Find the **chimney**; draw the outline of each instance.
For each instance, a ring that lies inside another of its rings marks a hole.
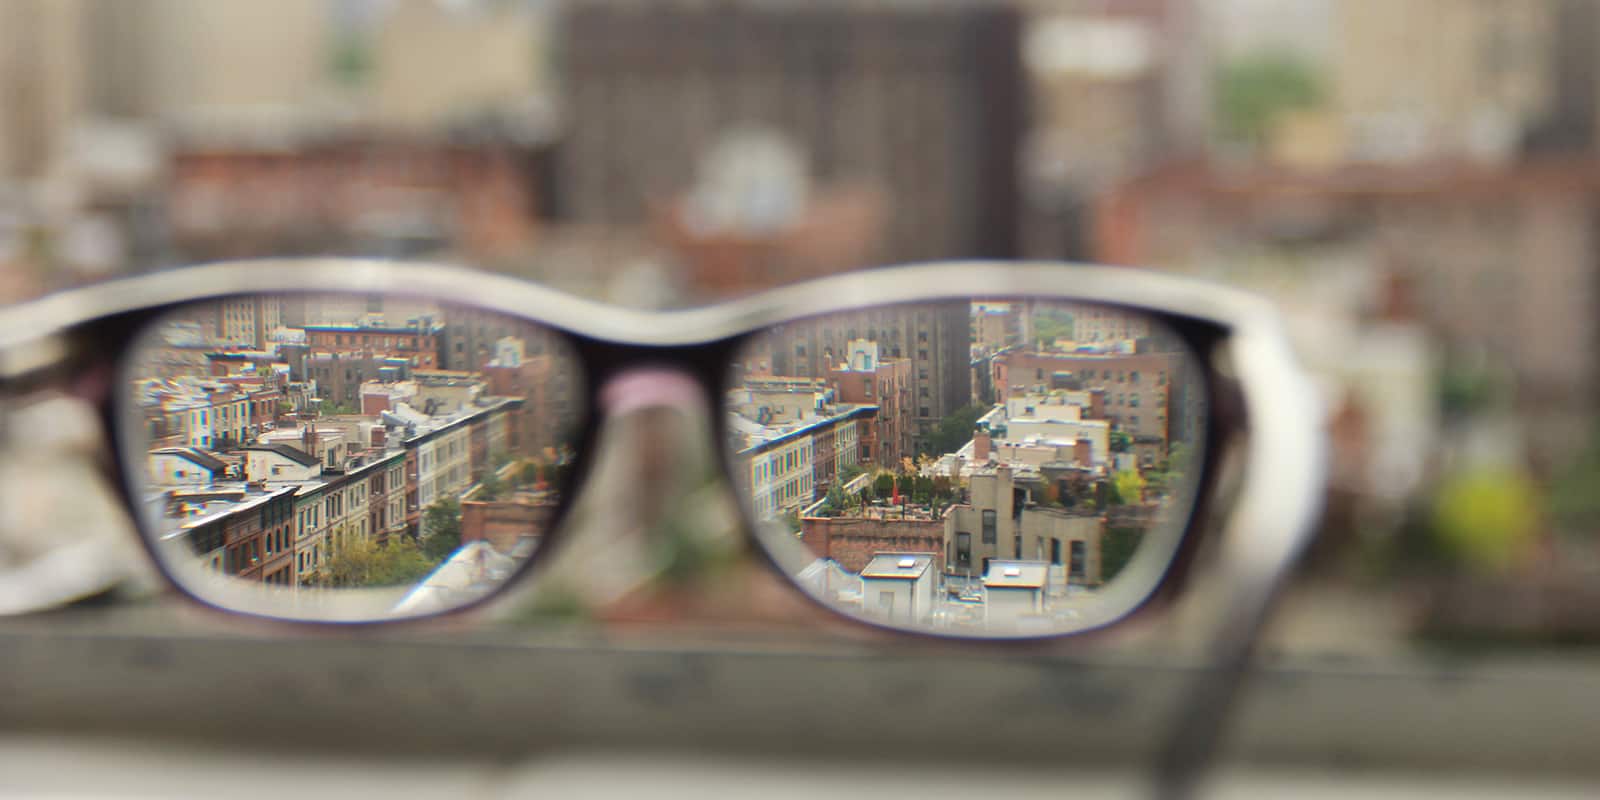
[[[380,450],[385,449],[387,429],[381,426],[376,426],[372,429],[371,436],[371,447]]]
[[[990,457],[991,447],[991,437],[988,431],[984,430],[977,430],[974,436],[974,463],[987,463]]]
[[[1077,465],[1084,467],[1090,467],[1092,458],[1092,449],[1090,440],[1086,438],[1078,438],[1075,444],[1075,461]]]
[[[1105,414],[1104,410],[1106,393],[1106,389],[1094,389],[1089,392],[1090,404],[1086,418],[1097,420],[1105,419]]]
[[[317,448],[317,434],[313,423],[309,423],[304,426],[302,430],[302,448],[307,454],[320,457]]]

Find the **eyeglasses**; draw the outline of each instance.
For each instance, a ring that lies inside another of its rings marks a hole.
[[[560,548],[607,418],[673,396],[709,407],[718,457],[757,551],[800,592],[835,613],[882,628],[960,638],[1038,638],[1081,633],[1117,623],[1182,582],[1227,451],[1240,454],[1245,472],[1221,551],[1242,618],[1254,619],[1305,539],[1319,492],[1321,447],[1312,395],[1266,303],[1232,290],[1138,270],[1070,265],[949,263],[845,274],[711,307],[657,313],[606,306],[505,278],[444,267],[350,260],[244,262],[170,271],[60,294],[0,313],[0,385],[11,395],[64,378],[100,408],[115,455],[111,468],[153,561],[176,588],[199,602],[232,612],[304,622],[382,622],[461,611],[492,599]]]

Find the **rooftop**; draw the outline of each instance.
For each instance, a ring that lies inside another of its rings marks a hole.
[[[304,466],[317,466],[321,464],[321,460],[317,457],[285,444],[255,444],[240,448],[247,451],[264,451],[276,453]]]
[[[199,448],[183,447],[170,447],[152,450],[151,454],[173,455],[184,459],[202,468],[215,472],[225,471],[227,464],[213,455]]]
[[[1040,561],[992,560],[982,582],[986,588],[1030,588],[1035,589],[1044,587],[1048,581],[1049,563]]]
[[[913,580],[924,576],[930,569],[934,559],[933,555],[925,553],[904,554],[900,553],[882,553],[874,555],[860,573],[861,578]]]

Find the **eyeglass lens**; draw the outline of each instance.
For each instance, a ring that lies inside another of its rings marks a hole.
[[[182,306],[149,325],[133,346],[124,374],[127,449],[145,519],[165,568],[192,594],[223,608],[279,617],[325,620],[368,620],[422,615],[468,605],[503,584],[540,546],[569,479],[578,421],[586,403],[577,360],[563,339],[534,323],[501,314],[401,296],[283,294],[232,297]]]
[[[762,526],[761,539],[798,586],[832,609],[890,627],[960,636],[1017,636],[1071,633],[1114,621],[1149,595],[1171,562],[1191,509],[1206,421],[1204,383],[1199,364],[1173,329],[1151,315],[1094,305],[1021,298],[973,298],[965,301],[882,307],[803,320],[766,330],[749,340],[732,367],[726,413],[738,483]]]

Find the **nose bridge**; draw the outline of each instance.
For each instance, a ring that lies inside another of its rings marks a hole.
[[[701,412],[709,407],[709,399],[699,381],[682,369],[653,365],[628,368],[608,378],[599,390],[599,405],[606,415],[614,417],[645,409],[669,408],[691,413]]]

